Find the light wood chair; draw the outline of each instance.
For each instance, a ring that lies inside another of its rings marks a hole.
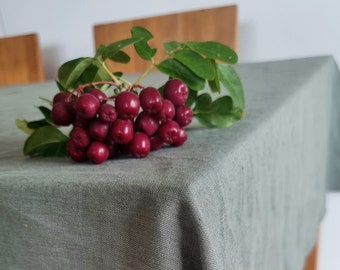
[[[304,270],[317,270],[318,268],[318,256],[319,250],[320,234],[321,228],[320,230],[320,226],[317,233],[317,240],[313,248],[305,260]]]
[[[101,44],[106,45],[119,40],[130,37],[130,31],[133,26],[141,26],[146,28],[153,34],[154,38],[149,41],[150,46],[159,49],[155,57],[156,62],[164,56],[162,43],[170,41],[218,41],[227,45],[237,51],[238,29],[238,12],[237,5],[236,5],[186,12],[133,20],[95,25],[94,30],[95,47],[98,48]],[[145,71],[150,64],[146,61],[141,59],[135,52],[133,46],[129,46],[124,51],[131,56],[131,60],[128,64],[108,63],[109,68],[113,71],[121,71],[125,73],[136,73]]]
[[[0,85],[9,85],[29,83],[39,82],[44,81],[45,77],[43,68],[43,64],[38,34],[34,33],[30,34],[0,38]]]

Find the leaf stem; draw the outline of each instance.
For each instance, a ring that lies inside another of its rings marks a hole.
[[[96,58],[99,63],[100,63],[103,68],[108,74],[115,83],[117,86],[118,87],[122,85],[122,84],[117,78],[108,68],[105,62],[106,61],[101,61],[97,58]]]
[[[151,64],[146,71],[139,76],[133,85],[140,85],[141,83],[148,74],[150,73],[153,68],[157,66],[157,65],[154,60],[154,58],[152,58]],[[163,58],[158,62],[160,63],[168,58],[170,55],[167,54],[164,58]]]
[[[155,65],[153,62],[145,71],[145,72],[140,75],[137,79],[133,85],[140,85],[141,83],[148,74],[155,66]]]

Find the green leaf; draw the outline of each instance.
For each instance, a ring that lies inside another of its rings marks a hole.
[[[113,72],[113,75],[119,78],[123,77],[123,73],[119,71],[117,72]]]
[[[135,26],[131,28],[131,31],[132,37],[139,38],[140,38],[144,41],[147,41],[153,38],[153,36],[150,31],[149,32],[146,28],[139,26]]]
[[[45,98],[43,97],[39,97],[39,98],[51,106],[53,105],[53,101]]]
[[[189,88],[189,93],[188,98],[186,102],[186,105],[191,107],[192,106],[195,104],[197,98],[198,92]]]
[[[220,97],[212,102],[211,106],[211,110],[212,114],[225,115],[229,114],[233,106],[233,104],[232,100],[230,96],[222,96],[224,97]]]
[[[212,93],[217,93],[219,94],[221,90],[220,80],[219,75],[217,71],[217,65],[214,60],[210,59],[211,62],[213,66],[214,73],[214,77],[213,79],[208,81],[209,86]]]
[[[209,93],[205,93],[198,96],[195,108],[194,109],[194,115],[201,125],[208,127],[213,127],[224,128],[228,127],[240,118],[234,115],[232,109],[232,100],[230,96],[226,96],[220,97],[213,101]]]
[[[27,123],[27,127],[33,130],[35,130],[41,127],[46,126],[51,124],[45,119],[43,119],[39,120],[31,121]]]
[[[156,66],[160,71],[168,75],[173,78],[178,78],[184,81],[187,85],[191,89],[196,91],[204,89],[205,85],[205,80],[199,77],[184,65],[177,60],[175,59],[170,58],[163,61],[157,65]]]
[[[86,68],[79,78],[77,84],[83,84],[95,81],[97,80],[96,78],[100,68],[101,68],[99,64],[98,65],[94,64],[97,62],[94,62]]]
[[[63,88],[63,89],[67,89],[74,88],[77,86],[77,81],[78,79],[82,74],[95,60],[96,59],[88,57],[86,58],[80,58],[69,61],[65,63],[59,68],[58,73],[58,78],[59,82]]]
[[[29,135],[31,135],[34,131],[35,130],[28,127],[28,122],[25,120],[17,119],[16,122],[16,126],[24,132]]]
[[[53,144],[58,146],[60,143],[64,142],[64,143],[68,141],[68,136],[62,133],[59,129],[54,126],[44,126],[36,130],[29,136],[25,142],[23,151],[25,155],[34,156],[40,155],[38,154],[42,152],[46,154],[44,150],[46,147],[50,150],[49,153],[54,156],[52,149],[56,149],[50,145],[54,145]]]
[[[233,108],[227,113],[229,114],[212,114],[210,119],[210,123],[214,126],[220,128],[228,128],[234,124],[236,122],[242,118],[243,118],[243,111],[239,108]]]
[[[197,113],[199,114],[195,114],[195,118],[197,119],[200,124],[201,125],[205,127],[209,127],[209,128],[213,127],[213,126],[210,121],[210,115],[204,114]]]
[[[212,115],[214,116],[210,117],[210,122],[212,126],[220,128],[227,128],[231,126],[240,119],[238,118],[237,118],[232,114],[226,115],[222,115],[218,114],[216,115]]]
[[[51,112],[51,110],[50,109],[43,106],[39,106],[38,108],[48,122],[52,123]]]
[[[124,52],[122,51],[118,51],[116,54],[109,58],[110,60],[120,63],[128,63],[130,60],[130,56]]]
[[[224,87],[228,90],[233,101],[235,107],[240,107],[243,111],[245,107],[245,101],[242,83],[237,73],[234,69],[234,68],[229,65],[217,64],[217,69],[220,80]]]
[[[101,57],[99,56],[103,57],[104,53],[105,55],[107,51],[108,51],[107,46],[106,46],[102,44],[101,45],[100,44],[98,48],[97,48],[95,56],[97,57]]]
[[[203,93],[197,97],[196,104],[193,110],[195,114],[195,115],[201,113],[209,113],[211,108],[212,99],[209,93]]]
[[[62,91],[67,91],[67,89],[64,89],[66,88],[62,85],[60,85],[62,84],[57,81],[55,81],[59,90]]]
[[[213,41],[202,42],[198,42],[192,41],[190,42],[186,42],[185,45],[200,54],[202,54],[211,59],[219,60],[230,64],[236,64],[238,60],[238,57],[235,51],[229,47],[221,43]]]
[[[98,67],[98,69],[96,74],[92,81],[107,81],[111,80],[111,78],[107,71],[104,69],[100,62],[97,61],[93,64]]]
[[[37,156],[44,157],[66,157],[67,155],[67,143],[66,141],[62,141],[62,142],[47,144],[37,148],[32,155],[29,156],[34,157],[39,157]]]
[[[207,80],[211,80],[214,79],[215,74],[214,69],[212,63],[208,60],[204,58],[199,54],[191,50],[187,49],[182,49],[184,50],[178,50],[173,53],[173,57],[183,64],[196,74],[198,76],[202,78]]]
[[[208,127],[227,128],[231,126],[240,119],[241,119],[241,115],[240,113],[235,111],[235,114],[232,110],[229,114],[223,114],[203,113],[199,113],[195,114],[195,117],[199,122],[202,126]]]
[[[171,42],[167,42],[163,43],[163,46],[165,50],[169,53],[171,53],[175,50],[181,48],[183,45],[184,44],[176,41],[169,41]]]
[[[137,53],[142,59],[147,60],[151,60],[154,56],[156,54],[157,50],[156,48],[151,48],[148,43],[149,40],[153,38],[153,35],[146,29],[144,27],[136,26],[131,29],[131,31],[132,37],[139,38],[143,39],[142,40],[134,44],[135,49]]]
[[[126,47],[142,40],[142,38],[138,37],[131,37],[133,38],[129,38],[118,41],[110,44],[106,46],[102,45],[98,47],[96,54],[96,58],[98,58],[100,55],[103,61],[109,58],[114,60],[114,56],[118,53],[124,48]]]

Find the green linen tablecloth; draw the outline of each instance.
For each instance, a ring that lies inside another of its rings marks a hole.
[[[167,148],[152,153],[145,159],[116,159],[100,165],[76,164],[65,158],[28,158],[23,156],[22,149],[25,135],[15,128],[15,118],[34,120],[40,118],[39,111],[33,106],[45,104],[37,97],[51,98],[57,89],[53,82],[33,85],[0,88],[0,270],[16,269],[31,270],[143,269],[272,270],[301,270],[306,256],[314,245],[318,227],[325,213],[325,194],[328,188],[339,188],[340,127],[340,78],[338,68],[332,57],[323,56],[272,62],[237,65],[237,69],[244,84],[247,107],[247,117],[229,129],[190,128],[187,143],[180,148]],[[154,86],[162,82],[161,74],[154,73],[149,77]]]

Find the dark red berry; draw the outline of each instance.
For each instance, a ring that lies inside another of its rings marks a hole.
[[[163,105],[163,100],[162,96],[158,90],[156,88],[152,87],[146,87],[139,93],[140,104],[143,110],[151,114],[155,114],[159,112],[162,109]]]
[[[67,108],[70,114],[74,117],[76,116],[76,105],[77,99],[73,97],[68,97],[70,98],[65,99],[65,101],[64,101]]]
[[[145,134],[149,136],[154,134],[157,130],[159,126],[159,122],[156,116],[150,114],[144,111],[142,111],[137,117],[135,121],[135,130],[144,132]]]
[[[149,153],[151,148],[151,145],[149,137],[145,134],[141,132],[136,132],[132,140],[129,145],[130,153],[136,158],[142,158],[146,157]]]
[[[119,144],[118,145],[118,150],[120,154],[125,155],[129,155],[130,153],[130,145],[128,144],[123,144],[125,145]]]
[[[133,124],[131,120],[125,119],[117,119],[113,124],[112,122],[111,131],[110,129],[109,139],[119,144],[127,144],[133,139],[134,133]]]
[[[105,103],[107,98],[107,96],[104,92],[97,88],[92,88],[88,90],[87,93],[89,93],[93,95],[98,99],[100,103]]]
[[[183,127],[188,125],[192,122],[193,116],[193,111],[190,106],[183,105],[176,108],[176,112],[174,120],[181,126]]]
[[[158,112],[157,117],[160,121],[164,122],[173,119],[175,115],[175,107],[173,103],[169,100],[168,99],[164,99],[163,101],[163,105],[162,109]]]
[[[90,161],[95,164],[99,164],[102,163],[108,159],[109,154],[109,150],[106,144],[102,142],[101,142],[93,141],[88,148],[87,152],[87,156]]]
[[[115,107],[118,114],[119,118],[128,119],[133,119],[138,115],[140,108],[140,102],[138,97],[135,93],[128,91],[124,91],[120,93],[116,96],[115,103]]]
[[[93,95],[88,93],[86,93],[77,98],[76,109],[77,116],[83,119],[90,119],[94,118],[97,114],[98,110],[100,106],[99,100]]]
[[[158,150],[162,148],[164,144],[164,142],[161,138],[158,133],[153,134],[155,135],[150,136],[151,148],[152,151],[154,151]]]
[[[66,104],[62,102],[58,102],[54,105],[53,105],[51,113],[52,122],[57,125],[62,126],[66,126],[70,125],[73,121],[73,117],[74,117],[69,111],[67,108]]]
[[[88,127],[91,121],[91,119],[83,119],[76,115],[74,120],[73,122],[73,126],[76,127],[84,127],[82,128]]]
[[[80,127],[75,127],[72,131],[71,133],[70,140],[72,140],[77,147],[83,148],[87,147],[90,143],[91,142],[91,138],[89,133],[87,129]]]
[[[175,141],[170,145],[175,146],[181,146],[187,139],[187,133],[185,129],[184,128],[180,128],[179,135]]]
[[[110,104],[106,103],[101,105],[98,112],[99,118],[102,121],[107,123],[111,123],[115,121],[117,118],[117,112],[114,106],[113,106]]]
[[[84,162],[88,160],[87,153],[87,148],[83,148],[76,146],[76,145],[73,140],[69,140],[67,143],[67,152],[71,159],[72,159],[77,162]]]
[[[179,136],[180,130],[181,129],[177,122],[173,121],[174,120],[170,120],[161,124],[158,131],[160,137],[165,143],[172,144],[177,140]]]
[[[108,140],[107,142],[106,140],[106,144],[109,150],[109,154],[108,159],[111,159],[115,157],[118,153],[119,148],[117,143],[116,142],[112,140]]]
[[[89,132],[92,138],[97,141],[103,141],[106,139],[109,129],[109,124],[101,121],[100,119],[93,119],[90,124],[88,128],[89,130]]]
[[[69,93],[65,92],[58,92],[53,98],[53,102],[52,100],[53,105],[59,102],[64,102],[67,98],[68,100]]]
[[[182,81],[178,79],[170,79],[165,83],[164,90],[164,98],[168,99],[176,106],[184,105],[188,98],[189,92],[189,90],[186,84]]]

